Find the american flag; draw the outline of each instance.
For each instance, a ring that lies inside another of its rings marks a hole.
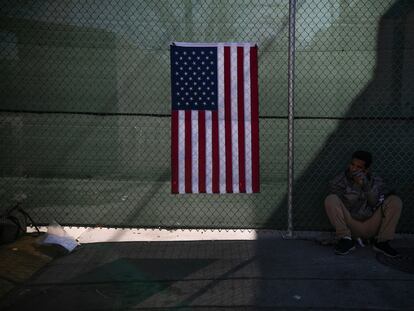
[[[259,178],[259,131],[257,46],[247,43],[220,43],[216,44],[188,43],[174,43],[171,47],[172,125],[171,157],[172,169],[172,193],[251,193],[260,191]]]

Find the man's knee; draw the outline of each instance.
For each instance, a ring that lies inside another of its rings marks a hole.
[[[390,209],[390,208],[392,209],[401,210],[403,205],[402,201],[399,196],[395,195],[391,195],[387,197],[384,203],[385,207],[385,208]]]
[[[334,194],[329,194],[325,199],[324,203],[325,209],[340,208],[342,203],[342,202],[338,195]]]

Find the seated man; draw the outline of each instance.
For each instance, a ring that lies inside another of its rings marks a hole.
[[[401,213],[402,205],[401,199],[395,195],[386,195],[383,182],[381,178],[370,173],[369,168],[372,162],[372,156],[369,152],[363,151],[357,151],[353,153],[351,161],[347,170],[333,179],[330,183],[330,193],[325,201],[325,210],[330,221],[336,231],[336,235],[339,240],[334,252],[340,255],[344,255],[355,249],[355,238],[374,238],[373,249],[386,255],[392,257],[398,256],[398,252],[389,245],[389,241],[393,239],[396,227]]]

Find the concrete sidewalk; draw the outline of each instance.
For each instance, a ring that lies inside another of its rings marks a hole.
[[[326,310],[414,310],[414,239],[398,239],[392,244],[404,254],[403,258],[391,260],[377,255],[368,247],[360,248],[346,256],[335,256],[331,246],[324,246],[314,241],[273,239],[271,240],[244,241],[138,242],[106,243],[83,244],[72,253],[50,260],[28,280],[17,285],[0,303],[0,310],[133,310],[158,309],[205,310],[230,310],[280,309],[299,310],[303,309]]]
[[[0,246],[0,299],[8,294],[13,289],[20,287],[27,281],[39,270],[45,266],[55,258],[66,254],[67,253],[63,248],[58,245],[42,245],[39,240],[43,237],[36,234],[27,234],[14,242]]]

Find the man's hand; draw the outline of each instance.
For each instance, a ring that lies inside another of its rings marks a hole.
[[[354,181],[358,184],[362,186],[367,184],[368,183],[368,179],[366,174],[365,172],[361,170],[357,170],[357,171],[352,172],[352,174]]]

